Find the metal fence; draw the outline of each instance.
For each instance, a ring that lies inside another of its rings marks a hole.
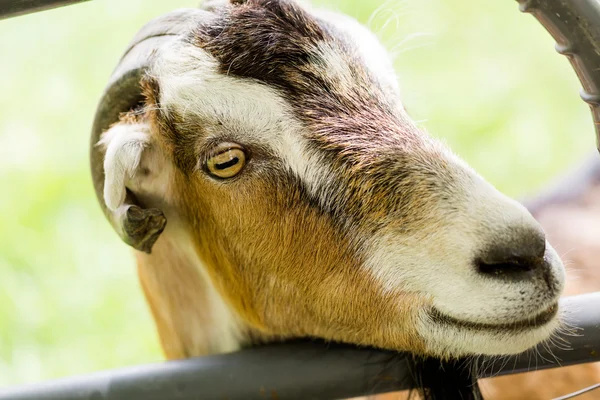
[[[413,371],[414,363],[420,361],[407,354],[314,341],[300,341],[253,348],[233,353],[126,368],[83,376],[0,390],[0,400],[115,400],[119,399],[138,400],[163,400],[222,399],[237,400],[266,399],[327,399],[344,398],[409,389],[415,386]],[[552,341],[557,344],[541,345],[520,355],[501,359],[483,359],[478,367],[481,378],[600,361],[600,292],[562,299],[562,306],[571,311],[565,315],[566,323],[572,327]]]
[[[253,348],[233,353],[126,368],[32,385],[11,387],[0,390],[0,400],[114,400],[119,399],[138,400],[245,399],[320,399],[345,398],[415,388],[414,365],[420,361],[407,354],[315,341],[296,341]],[[568,57],[583,85],[582,98],[590,105],[600,138],[600,45],[600,2],[596,0],[518,0],[522,11],[532,13],[557,41],[557,50]],[[550,343],[543,344],[520,355],[499,359],[482,359],[477,367],[479,377],[502,375],[600,361],[600,292],[562,299],[562,304],[567,311],[565,318],[569,327]],[[78,2],[83,0],[0,0],[0,19]]]

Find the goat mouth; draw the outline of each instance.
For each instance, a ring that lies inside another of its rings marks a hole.
[[[429,314],[432,319],[436,324],[443,325],[450,325],[471,330],[488,331],[496,333],[500,332],[513,333],[517,333],[541,327],[552,321],[557,314],[559,308],[558,303],[555,303],[535,316],[520,320],[508,323],[495,324],[485,323],[480,323],[462,320],[450,316],[441,312],[435,308],[432,308]]]

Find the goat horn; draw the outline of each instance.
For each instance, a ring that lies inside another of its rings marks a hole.
[[[105,176],[103,164],[105,150],[100,146],[96,146],[102,133],[118,120],[121,114],[136,108],[143,100],[140,82],[146,72],[153,64],[158,50],[167,45],[177,37],[186,34],[200,19],[209,15],[207,11],[195,9],[181,9],[161,16],[149,22],[135,35],[111,76],[98,105],[91,134],[90,153],[92,177],[97,198],[105,215],[122,240],[136,249],[149,253],[153,245],[166,226],[166,218],[160,209],[143,209],[129,192],[124,204],[118,211],[114,212],[108,209],[104,200],[103,193]]]

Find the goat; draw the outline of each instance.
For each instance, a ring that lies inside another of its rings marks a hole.
[[[181,10],[143,27],[118,66],[100,104],[93,130],[91,156],[95,189],[107,218],[124,241],[136,249],[139,278],[156,323],[164,354],[170,359],[228,352],[263,342],[309,337],[403,351],[446,359],[472,355],[517,354],[547,339],[562,325],[557,301],[564,287],[564,266],[533,216],[519,203],[500,193],[453,153],[417,126],[404,111],[391,62],[373,34],[349,17],[284,0],[248,0],[214,5],[204,10]]]

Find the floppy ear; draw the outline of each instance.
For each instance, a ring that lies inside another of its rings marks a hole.
[[[156,18],[144,26],[133,38],[111,76],[98,105],[91,134],[90,147],[90,164],[95,192],[104,213],[115,230],[126,243],[139,250],[149,253],[153,245],[166,225],[166,219],[162,211],[157,208],[143,208],[137,197],[138,193],[128,189],[132,174],[135,178],[146,151],[152,148],[147,127],[142,125],[136,127],[134,121],[119,120],[121,115],[140,108],[145,100],[140,83],[154,64],[162,48],[172,45],[173,41],[183,38],[196,28],[199,22],[211,18],[211,13],[196,9],[180,9]],[[165,191],[155,185],[155,193],[161,196]],[[154,165],[151,158],[148,166]],[[101,141],[100,136],[104,131],[104,135]]]
[[[156,208],[143,208],[138,204],[138,200],[130,189],[135,188],[144,188],[145,184],[144,180],[148,180],[150,174],[147,167],[142,168],[142,160],[145,154],[151,151],[153,146],[148,126],[143,123],[131,122],[119,122],[104,133],[97,145],[104,151],[103,167],[104,171],[104,182],[103,197],[109,216],[120,235],[126,243],[139,250],[150,253],[152,247],[166,226],[166,219],[162,211]]]

